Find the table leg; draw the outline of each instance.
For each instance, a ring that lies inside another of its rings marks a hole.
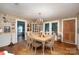
[[[42,42],[43,46],[42,45],[43,50],[43,54],[44,56],[44,52],[45,42]]]

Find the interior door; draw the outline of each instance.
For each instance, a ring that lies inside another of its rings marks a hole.
[[[67,20],[63,21],[63,38],[64,42],[75,43],[75,20]]]

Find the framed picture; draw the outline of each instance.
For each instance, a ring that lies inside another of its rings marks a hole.
[[[4,32],[10,32],[10,26],[4,26]]]

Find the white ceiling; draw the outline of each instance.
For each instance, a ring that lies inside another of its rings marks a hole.
[[[77,3],[0,3],[0,12],[7,13],[8,14],[20,16],[24,17],[33,18],[38,18],[39,17],[38,13],[40,12],[41,13],[41,17],[46,18],[60,18],[69,17],[76,16],[79,12],[79,4]]]

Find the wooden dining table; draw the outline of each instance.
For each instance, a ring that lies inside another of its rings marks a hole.
[[[47,36],[39,35],[34,35],[34,34],[31,36],[33,40],[37,41],[42,43],[42,50],[43,48],[42,52],[43,50],[43,56],[44,54],[45,46],[45,42],[48,42],[46,41],[51,40],[51,36]]]

